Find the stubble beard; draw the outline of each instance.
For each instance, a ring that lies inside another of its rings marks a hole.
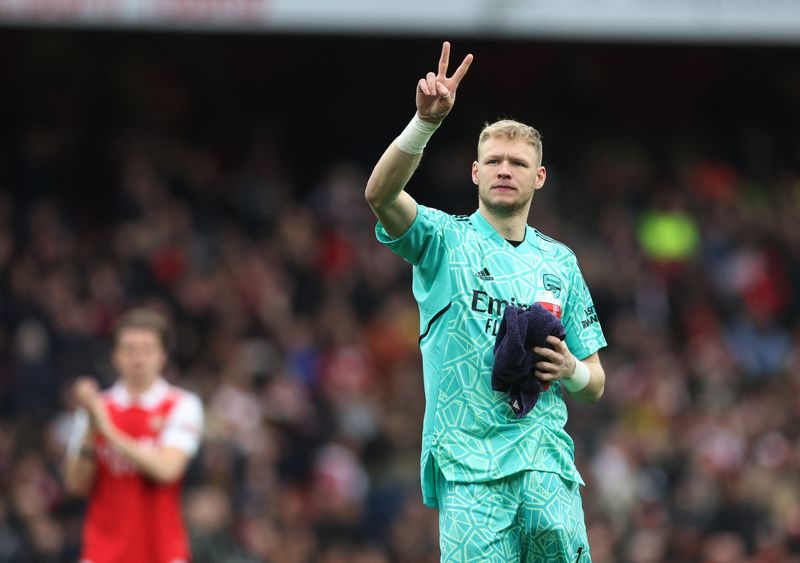
[[[496,216],[501,217],[510,217],[525,211],[532,199],[533,194],[532,192],[528,198],[508,203],[503,202],[503,203],[492,202],[483,191],[478,190],[479,200],[483,207]]]

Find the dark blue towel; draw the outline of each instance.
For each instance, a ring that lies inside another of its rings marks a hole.
[[[564,341],[566,334],[560,320],[554,315],[539,304],[534,304],[527,308],[509,305],[505,309],[494,347],[494,362],[491,382],[493,390],[508,392],[510,397],[509,404],[520,419],[533,409],[542,390],[548,387],[534,375],[536,364],[545,359],[532,351],[533,346],[553,348],[546,341],[546,336],[553,335]]]

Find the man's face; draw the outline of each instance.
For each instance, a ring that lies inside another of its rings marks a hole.
[[[526,208],[529,204],[534,192],[543,186],[546,178],[545,168],[540,165],[536,149],[525,140],[512,140],[503,136],[488,138],[479,148],[478,160],[473,163],[472,172],[473,182],[478,186],[479,198],[482,206],[496,213],[509,215]]]
[[[142,328],[124,328],[118,334],[113,354],[113,363],[123,381],[138,388],[146,387],[160,376],[167,360],[166,353],[158,334],[154,331]]]

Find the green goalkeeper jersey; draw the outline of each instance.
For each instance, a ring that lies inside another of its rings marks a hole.
[[[518,419],[508,403],[508,394],[491,389],[494,343],[506,305],[527,305],[538,301],[561,316],[569,349],[581,360],[607,345],[594,306],[572,250],[527,225],[523,243],[515,247],[507,241],[477,211],[469,216],[455,216],[418,204],[416,219],[403,235],[393,240],[379,222],[375,229],[378,240],[413,265],[413,292],[420,309],[420,346],[422,354],[426,403],[422,442],[421,469],[423,500],[426,505],[436,507],[436,474],[439,469],[448,481],[477,482],[499,479],[527,469],[556,473],[567,479],[584,484],[574,464],[574,444],[565,430],[567,411],[559,382],[554,382],[525,417]]]

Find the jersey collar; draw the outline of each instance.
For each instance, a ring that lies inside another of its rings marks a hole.
[[[483,216],[478,209],[469,217],[472,224],[483,239],[487,239],[495,235],[499,238],[502,238],[492,225],[483,217]],[[526,225],[524,244],[529,244],[534,247],[538,248],[536,232],[533,228],[528,225]]]
[[[152,408],[161,403],[168,393],[169,387],[165,380],[158,378],[147,391],[135,398],[129,392],[121,381],[116,382],[111,388],[110,393],[112,400],[119,405],[123,407],[138,406],[147,409]]]

